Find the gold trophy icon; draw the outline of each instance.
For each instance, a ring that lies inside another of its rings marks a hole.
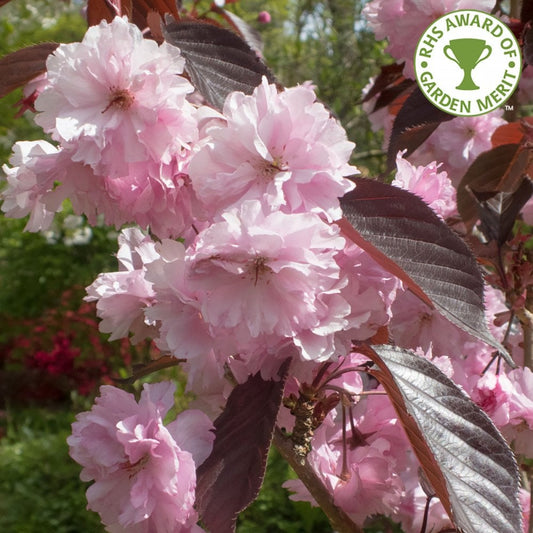
[[[472,72],[477,65],[482,61],[486,59],[491,55],[492,49],[484,40],[473,38],[450,39],[450,43],[444,47],[443,51],[445,56],[456,63],[464,71],[464,75],[463,79],[456,89],[465,90],[475,90],[480,88],[474,82],[472,78]]]

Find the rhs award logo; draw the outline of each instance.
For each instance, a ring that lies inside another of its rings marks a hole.
[[[516,88],[520,77],[522,64],[519,44],[510,29],[496,17],[476,10],[459,10],[444,15],[430,25],[419,40],[414,59],[415,73],[418,85],[428,100],[445,112],[459,116],[471,116],[482,115],[502,106],[510,97]]]

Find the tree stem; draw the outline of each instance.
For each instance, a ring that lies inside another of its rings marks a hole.
[[[524,336],[524,366],[527,367],[533,371],[533,286],[529,286],[526,291],[525,312],[524,320],[522,320],[522,325]],[[533,259],[533,254],[528,254],[529,260]]]
[[[510,15],[511,17],[519,19],[520,18],[521,6],[521,0],[511,0],[510,5]]]
[[[527,528],[528,533],[533,533],[533,478],[530,477],[530,504],[529,517],[529,521],[528,530]]]
[[[332,495],[326,488],[307,461],[302,466],[300,458],[295,455],[293,448],[293,444],[290,438],[284,435],[280,429],[276,427],[273,440],[274,444],[282,456],[290,465],[326,515],[336,533],[363,533],[363,529],[356,525],[345,512],[335,505]]]

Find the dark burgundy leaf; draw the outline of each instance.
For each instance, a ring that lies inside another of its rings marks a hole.
[[[491,142],[493,147],[506,144],[522,144],[525,142],[533,140],[533,117],[524,117],[518,121],[503,124],[503,125],[497,128],[491,137]]]
[[[280,368],[278,381],[264,381],[259,373],[249,378],[246,383],[236,386],[230,395],[223,413],[214,421],[216,436],[212,453],[197,471],[196,506],[202,521],[210,532],[227,533],[234,531],[237,515],[255,499],[261,486],[265,471],[268,451],[271,443],[277,415],[281,402],[290,359],[287,359]]]
[[[87,21],[90,26],[98,25],[102,20],[106,20],[107,22],[111,22],[116,15],[116,11],[112,8],[111,3],[104,0],[88,0],[87,5]]]
[[[360,233],[356,231],[348,219],[344,217],[336,222],[344,236],[366,251],[378,264],[401,280],[409,289],[413,293],[420,299],[430,307],[434,308],[433,304],[430,299],[422,289],[415,283],[413,279],[408,276],[406,272],[399,267],[395,262],[381,251],[369,241],[364,239]]]
[[[24,85],[42,73],[46,71],[46,58],[57,48],[58,43],[48,42],[50,43],[42,43],[18,50],[5,56],[0,59],[0,98],[5,96],[15,89]]]
[[[521,509],[518,497],[519,489],[519,471],[512,452],[488,416],[446,376],[428,360],[406,350],[390,346],[376,346],[361,349],[380,367],[369,372],[380,380],[391,399],[427,478],[459,531],[466,533],[517,533],[522,531]]]
[[[523,46],[522,51],[525,62],[529,65],[533,65],[533,25],[530,21],[526,26],[525,30],[523,34]]]
[[[404,63],[398,64],[393,62],[393,64],[382,66],[380,73],[376,78],[372,86],[362,100],[363,103],[371,99],[393,85],[403,80],[404,80],[403,71]]]
[[[159,14],[154,11],[150,11],[146,17],[146,24],[149,30],[149,34],[151,39],[155,40],[158,44],[162,44],[164,41],[162,30],[161,17]]]
[[[260,33],[240,17],[233,13],[215,5],[215,6],[211,8],[214,12],[219,14],[228,21],[231,26],[238,32],[249,46],[257,53],[261,55],[263,50],[264,44]]]
[[[409,79],[405,79],[400,82],[382,91],[377,100],[372,111],[372,113],[384,107],[389,105],[401,95],[405,92],[412,88],[414,81]]]
[[[463,330],[497,348],[512,366],[512,361],[506,351],[490,334],[485,321],[483,301],[483,279],[475,259],[465,242],[458,236],[416,195],[396,187],[370,179],[355,178],[356,188],[342,198],[341,203],[346,218],[357,232],[367,241],[401,268],[427,296],[440,313]]]
[[[274,76],[257,55],[242,39],[233,32],[210,24],[194,21],[187,21],[177,22],[173,21],[166,24],[163,29],[166,41],[173,45],[179,47],[186,61],[186,68],[196,89],[202,94],[209,104],[218,109],[222,109],[226,96],[233,91],[241,91],[249,95],[261,83],[262,77],[266,76],[269,82],[274,82]]]
[[[457,189],[457,200],[458,210],[464,223],[471,229],[478,217],[477,202],[470,192],[513,192],[522,182],[523,177],[528,173],[532,162],[533,151],[529,148],[516,144],[508,144],[498,146],[479,155],[469,168],[463,177]]]
[[[169,14],[178,20],[179,16],[178,10],[181,2],[174,0],[144,0],[141,2],[135,1],[133,2],[134,16],[136,12],[137,14],[146,18],[150,11],[154,11],[163,17],[164,15]]]
[[[523,0],[522,2],[520,19],[522,23],[526,24],[527,23],[531,21],[533,21],[533,0]]]
[[[514,224],[523,206],[527,203],[533,192],[533,184],[529,178],[525,177],[515,191],[511,192],[479,192],[472,190],[472,193],[478,203],[478,210],[480,222],[480,228],[488,241],[495,240],[499,246],[506,242],[514,226]]]
[[[449,121],[455,117],[435,107],[424,95],[417,85],[399,111],[393,124],[388,150],[388,171],[392,170],[395,166],[396,155],[399,150],[407,150],[406,156],[410,154],[424,142],[442,122]]]
[[[117,14],[117,10],[113,8],[113,4],[120,5],[120,16],[124,15],[142,30],[145,30],[149,26],[148,19],[151,13],[155,13],[161,16],[169,14],[179,19],[178,6],[178,2],[171,0],[144,0],[140,1],[126,0],[114,1],[108,0],[88,0],[87,13],[87,19],[90,26],[99,24],[101,20],[106,20],[110,23]]]

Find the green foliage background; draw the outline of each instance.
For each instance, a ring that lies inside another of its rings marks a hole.
[[[359,0],[243,0],[228,6],[261,33],[265,42],[265,55],[267,62],[282,83],[288,87],[309,80],[317,86],[318,95],[339,118],[357,147],[353,161],[365,174],[379,172],[383,167],[382,139],[373,133],[359,103],[362,89],[385,61],[382,47],[364,27],[360,15],[363,2]],[[69,458],[66,440],[76,412],[90,407],[76,404],[55,409],[9,407],[0,414],[0,484],[0,531],[19,533],[97,533],[103,530],[96,514],[86,511],[85,486],[78,478],[80,467]],[[115,269],[116,235],[112,227],[93,228],[93,237],[87,244],[74,246],[65,244],[62,221],[70,212],[67,204],[55,223],[56,235],[52,242],[46,235],[23,232],[26,220],[10,220],[0,216],[0,318],[5,323],[15,318],[39,317],[47,308],[57,305],[62,292],[73,286],[90,284],[99,272]],[[70,42],[81,40],[86,28],[79,2],[59,2],[55,0],[13,1],[0,8],[0,56],[28,45],[45,41]],[[332,530],[321,511],[301,502],[292,502],[281,485],[292,474],[285,462],[274,452],[270,456],[265,482],[257,501],[239,517],[238,533],[327,533]],[[16,104],[23,96],[19,89],[0,101],[0,163],[7,163],[14,141],[42,139],[44,134],[33,122],[30,112],[15,120]],[[402,530],[378,519],[367,531],[373,533],[392,533]],[[271,24],[257,23],[257,13],[264,10],[271,14]],[[0,331],[0,346],[9,341],[10,331]]]

